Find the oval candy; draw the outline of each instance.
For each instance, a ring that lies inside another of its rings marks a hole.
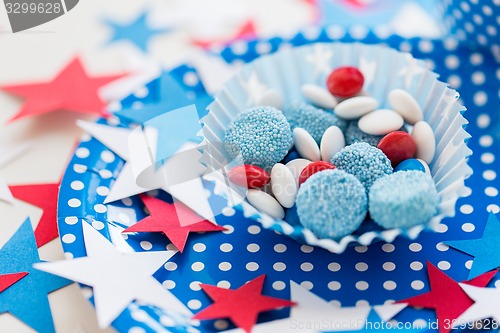
[[[327,87],[331,94],[335,96],[342,97],[350,97],[355,95],[359,93],[362,89],[364,82],[364,76],[358,68],[350,66],[343,66],[345,67],[340,67],[334,70],[330,74],[327,79]]]
[[[428,164],[430,164],[434,158],[436,147],[435,136],[432,129],[428,123],[424,121],[418,121],[414,126],[412,132],[412,136],[416,143],[417,149],[416,153],[416,157],[421,159]]]
[[[395,167],[403,161],[411,158],[415,156],[416,150],[416,145],[415,141],[411,135],[405,132],[401,131],[397,131],[388,134],[384,136],[377,146],[389,159],[393,167]]]
[[[339,127],[335,126],[330,126],[325,132],[321,140],[320,147],[320,153],[322,161],[330,161],[333,156],[343,148],[344,148],[346,144],[343,132]]]
[[[370,96],[357,96],[345,100],[341,102],[335,107],[334,112],[338,117],[351,120],[353,119],[357,119],[370,112],[375,110],[379,106],[379,102],[374,98]]]
[[[259,190],[254,189],[250,189],[247,193],[247,197],[248,202],[258,210],[269,215],[270,216],[276,219],[283,219],[285,215],[284,209],[277,200],[267,193]]]
[[[298,184],[300,175],[304,168],[308,165],[312,163],[311,161],[306,159],[299,158],[294,160],[287,162],[286,165],[291,171],[294,176],[297,186]]]
[[[244,187],[251,189],[255,189],[260,188],[267,184],[271,179],[268,173],[263,169],[257,166],[244,164],[232,168],[228,173],[228,177],[231,182],[239,186]]]
[[[295,147],[301,157],[312,161],[316,161],[320,160],[320,151],[318,146],[316,142],[312,136],[305,130],[301,128],[295,128],[293,131],[293,136]]]
[[[281,93],[275,89],[271,89],[267,91],[258,99],[258,105],[269,106],[273,107],[279,110],[283,110],[284,106],[284,99]]]
[[[415,98],[410,94],[406,91],[401,89],[394,89],[389,93],[388,98],[388,102],[392,109],[402,115],[404,119],[408,124],[413,125],[419,121],[423,120],[423,112],[420,106]]]
[[[336,168],[332,163],[323,161],[318,161],[312,163],[305,167],[303,171],[301,173],[299,179],[299,186],[303,183],[310,177],[314,174],[325,170],[332,170]]]
[[[398,113],[394,111],[387,109],[380,109],[369,113],[360,118],[358,124],[360,130],[367,134],[374,135],[383,135],[399,130],[404,125],[404,120],[402,116]]]
[[[314,84],[303,84],[301,87],[301,91],[304,97],[310,102],[316,106],[325,109],[333,109],[338,103],[337,99],[333,96],[331,94],[329,91],[322,87]]]
[[[426,162],[420,159],[411,158],[401,162],[397,166],[394,171],[396,172],[401,171],[411,171],[411,170],[424,172],[430,175],[430,171],[429,167]]]
[[[271,181],[272,191],[275,197],[282,206],[286,208],[290,208],[294,205],[297,192],[297,184],[294,176],[292,172],[288,167],[280,163],[278,163],[273,166],[271,173]]]

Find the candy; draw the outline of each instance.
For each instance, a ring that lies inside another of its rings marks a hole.
[[[404,119],[400,114],[388,109],[380,109],[369,113],[360,118],[358,124],[359,128],[364,132],[371,135],[384,135],[394,131],[396,131],[402,127],[404,123]]]
[[[354,232],[362,223],[367,213],[367,196],[363,185],[353,176],[345,172],[338,170],[325,170],[310,177],[299,189],[296,201],[297,211],[301,224],[312,231],[318,238],[326,238],[339,239]]]
[[[362,73],[355,67],[346,66],[344,67],[340,67],[336,69],[328,76],[327,81],[327,87],[330,92],[334,95],[340,97],[350,97],[355,95],[359,93],[362,89],[364,82],[364,78]]]
[[[333,156],[343,148],[345,147],[345,139],[342,130],[336,126],[330,126],[325,132],[321,140],[320,149],[320,153],[322,161],[330,161]]]
[[[301,157],[305,158],[312,161],[316,161],[320,160],[320,151],[318,145],[314,139],[305,129],[301,128],[295,128],[293,131],[293,138],[295,145],[296,150],[297,150]]]
[[[365,187],[368,190],[377,179],[393,172],[393,169],[390,161],[381,150],[366,143],[356,143],[344,148],[332,158],[331,163],[335,165],[338,169],[345,171],[355,176]]]
[[[322,161],[318,161],[309,164],[304,168],[299,177],[298,183],[300,187],[301,183],[302,184],[310,177],[314,174],[322,171],[332,169],[330,170],[336,169],[334,165],[328,162]]]
[[[276,219],[283,219],[285,215],[284,209],[277,200],[267,193],[259,190],[254,189],[250,189],[247,193],[247,197],[248,202],[258,210],[269,215],[270,216]]]
[[[300,159],[300,155],[295,149],[291,149],[285,157],[283,161],[285,162],[283,163],[287,163],[294,160],[299,159]]]
[[[272,191],[275,197],[282,206],[286,208],[290,208],[294,205],[297,192],[297,184],[294,176],[292,172],[288,167],[280,163],[278,163],[273,166],[271,173],[271,181]]]
[[[335,97],[331,95],[329,91],[317,85],[313,84],[305,84],[301,86],[301,91],[304,97],[315,106],[325,109],[333,109],[338,103]]]
[[[416,153],[416,157],[422,159],[428,164],[430,164],[434,158],[436,147],[435,137],[431,127],[427,122],[423,121],[418,121],[414,126],[412,132],[412,136],[416,143],[417,149]]]
[[[341,102],[335,107],[334,111],[337,116],[344,119],[350,120],[357,119],[370,112],[374,110],[378,107],[379,103],[375,98],[368,96],[358,96],[347,99]]]
[[[409,159],[415,156],[416,150],[416,145],[415,141],[411,135],[405,132],[400,131],[396,131],[388,134],[380,141],[377,147],[388,157],[391,162],[392,166],[395,167],[400,163],[405,160]]]
[[[244,187],[251,189],[255,189],[260,188],[267,184],[271,179],[269,175],[266,171],[259,167],[251,165],[238,165],[230,170],[228,173],[229,180],[233,183],[239,186]]]
[[[427,175],[431,175],[429,167],[426,162],[420,159],[416,159],[412,158],[413,159],[408,159],[399,163],[395,169],[394,170],[395,172],[404,171],[410,171],[412,170],[419,171],[429,174]]]
[[[299,179],[300,175],[305,167],[313,162],[310,161],[310,160],[298,158],[287,163],[286,165],[291,171],[294,176],[297,185],[299,185]]]
[[[269,90],[263,94],[259,99],[258,101],[258,105],[269,106],[273,107],[279,110],[282,110],[284,106],[284,99],[282,95],[279,91],[275,90]]]
[[[358,121],[352,121],[348,126],[345,132],[345,136],[346,144],[349,145],[360,142],[365,142],[373,146],[377,146],[379,142],[383,137],[383,135],[371,135],[367,134],[360,130],[358,125]]]
[[[413,125],[417,122],[423,120],[423,112],[418,103],[414,97],[404,90],[400,89],[393,89],[389,94],[388,98],[389,104],[393,110],[397,112],[402,115],[404,119],[408,124]]]
[[[240,153],[244,164],[256,165],[267,170],[271,169],[274,164],[281,161],[287,154],[293,143],[292,133],[289,125],[282,112],[272,107],[261,107],[251,108],[245,112],[238,114],[234,121],[229,125],[224,138],[225,149],[232,158],[237,158]]]
[[[304,103],[295,103],[285,111],[285,115],[290,124],[292,130],[297,127],[305,129],[314,139],[318,143],[319,143],[325,131],[331,126],[337,126],[343,130],[345,129],[347,125],[346,121],[337,117],[331,112],[325,111]]]
[[[371,188],[369,194],[369,210],[371,218],[378,224],[385,228],[406,228],[425,223],[438,212],[439,198],[433,179],[428,175],[419,171],[404,171],[394,173],[388,176],[378,179]]]

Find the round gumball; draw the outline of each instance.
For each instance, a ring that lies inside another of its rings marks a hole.
[[[264,186],[270,182],[270,175],[263,169],[259,167],[252,165],[239,165],[232,168],[228,173],[229,180],[233,183],[239,186],[251,189],[256,189],[260,188]]]
[[[391,162],[392,166],[395,167],[400,163],[405,160],[411,159],[415,156],[417,147],[415,141],[411,135],[405,132],[401,131],[397,131],[388,134],[379,142],[377,147],[388,157]]]
[[[403,161],[397,165],[397,166],[394,170],[395,172],[404,171],[420,171],[426,173],[430,175],[430,171],[429,167],[426,162],[420,159],[411,158]]]
[[[327,87],[332,95],[344,98],[350,97],[355,95],[361,92],[364,82],[364,77],[360,70],[355,67],[346,66],[344,67],[340,67],[336,69],[328,76],[327,81]]]
[[[324,161],[318,161],[311,163],[304,168],[301,173],[299,179],[299,186],[306,181],[309,177],[318,172],[331,169],[335,169],[335,167],[332,163]]]

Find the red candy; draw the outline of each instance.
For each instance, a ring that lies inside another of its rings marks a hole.
[[[416,153],[416,145],[415,141],[411,135],[405,132],[401,131],[397,131],[388,134],[380,141],[377,147],[389,158],[393,167],[396,167],[399,163],[403,161],[414,157]]]
[[[259,167],[252,165],[240,165],[231,169],[228,173],[229,180],[233,183],[239,186],[244,187],[251,189],[256,189],[260,188],[269,183],[270,179],[270,175],[263,169]]]
[[[309,177],[318,172],[330,169],[335,169],[334,165],[328,162],[324,161],[318,161],[311,163],[304,168],[301,173],[299,177],[299,186],[306,181]]]
[[[343,67],[340,67],[336,69],[328,76],[327,81],[327,87],[331,94],[340,97],[350,97],[355,95],[359,93],[362,89],[364,82],[364,77],[360,70],[354,67],[347,66]]]

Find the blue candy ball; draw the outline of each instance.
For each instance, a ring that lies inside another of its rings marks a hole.
[[[331,161],[337,168],[355,176],[365,187],[368,191],[376,180],[385,175],[391,174],[393,170],[391,162],[381,150],[368,144],[369,143],[356,143],[343,148],[341,151],[334,155]]]
[[[272,107],[262,106],[252,108],[245,112],[240,113],[228,127],[225,133],[224,142],[225,149],[232,158],[237,158],[240,153],[244,163],[258,166],[267,170],[271,169],[273,165],[281,161],[287,154],[293,143],[293,139],[290,126],[282,112]]]
[[[299,189],[296,200],[297,212],[300,222],[304,227],[309,229],[319,238],[324,238],[339,239],[354,232],[362,223],[366,216],[368,207],[367,196],[364,188],[357,178],[343,171],[337,170],[326,170],[313,175],[304,182]]]
[[[313,137],[317,143],[320,143],[322,136],[327,129],[332,126],[338,126],[343,131],[346,129],[347,125],[346,121],[335,116],[332,112],[328,112],[313,106],[302,102],[294,104],[286,110],[285,115],[291,126],[292,130],[297,127],[305,129]]]
[[[402,171],[412,171],[410,170],[425,172],[423,173],[428,173],[428,166],[424,164],[425,162],[421,160],[411,158],[413,159],[409,159],[405,160],[398,164],[394,170],[395,172]]]
[[[369,193],[369,210],[371,218],[382,227],[387,229],[392,228],[408,228],[417,225],[426,223],[437,213],[440,200],[433,179],[425,173],[418,171],[400,171],[379,179],[372,186]]]

